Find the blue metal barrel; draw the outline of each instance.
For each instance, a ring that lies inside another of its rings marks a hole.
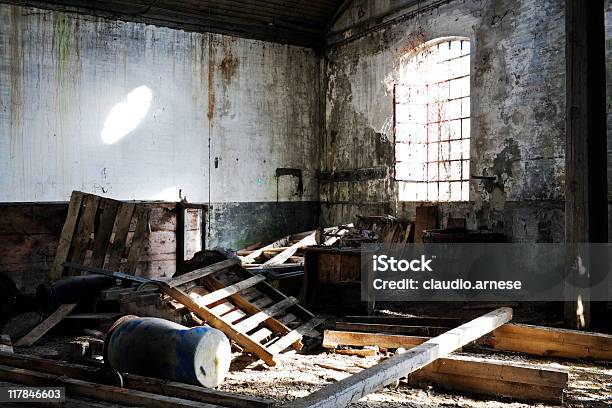
[[[231,360],[231,347],[228,339],[221,331],[208,327],[199,327],[189,328],[173,322],[158,318],[134,316],[117,322],[107,335],[104,350],[105,363],[117,371],[130,373],[209,387],[216,387],[222,383],[228,371]]]

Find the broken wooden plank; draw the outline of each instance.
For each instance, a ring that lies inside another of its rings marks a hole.
[[[218,404],[224,407],[239,408],[263,408],[273,406],[271,401],[245,395],[231,393],[208,388],[131,374],[123,373],[123,386],[128,389],[143,391],[173,397],[213,404]],[[66,376],[81,380],[105,384],[108,380],[98,368],[21,354],[9,355],[0,353],[0,364],[13,367],[61,376]]]
[[[541,356],[550,356],[599,360],[612,360],[612,335],[606,334],[530,325],[520,324],[507,324],[495,330],[488,336],[478,342],[491,346],[497,350],[517,352]]]
[[[214,273],[216,273],[221,271],[232,267],[241,264],[240,260],[232,258],[233,259],[227,259],[192,271],[174,278],[174,277],[167,282],[171,287],[181,286]]]
[[[79,215],[84,194],[81,192],[73,191],[71,197],[68,209],[68,213],[62,229],[59,242],[49,276],[52,281],[62,278],[64,268],[63,264],[67,259],[72,244],[72,240],[76,229]]]
[[[201,305],[209,305],[215,302],[228,297],[241,291],[242,290],[252,287],[266,279],[264,275],[257,275],[252,277],[234,284],[215,291],[206,295],[200,297],[196,301]]]
[[[121,203],[116,216],[116,226],[113,241],[109,252],[108,269],[115,271],[119,269],[123,255],[132,217],[136,206],[132,203]]]
[[[55,375],[18,368],[0,365],[0,380],[8,381],[30,386],[47,386],[52,385],[65,387],[67,394],[73,396],[81,396],[110,403],[123,404],[130,406],[144,406],[156,408],[169,408],[173,407],[186,408],[216,408],[220,406],[146,392],[101,384],[70,378],[60,375]]]
[[[279,353],[288,347],[296,341],[300,340],[302,337],[316,327],[323,323],[325,319],[314,318],[304,323],[297,328],[293,330],[273,343],[268,349],[273,355]]]
[[[266,261],[262,266],[265,267],[273,265],[278,265],[282,264],[286,261],[299,249],[306,246],[315,245],[316,243],[315,236],[315,232],[313,232],[310,234],[272,258]]]
[[[283,311],[288,307],[299,302],[295,297],[288,297],[288,298],[267,308],[256,314],[242,321],[235,326],[238,331],[245,333],[257,327],[261,323],[268,319],[268,318],[273,317]]]
[[[78,228],[76,234],[73,238],[72,245],[72,253],[70,256],[71,262],[82,264],[85,258],[87,249],[88,249],[91,236],[94,231],[94,227],[97,213],[100,201],[100,197],[92,194],[93,195],[86,195],[83,200],[83,204],[84,208],[81,209],[81,214],[78,223]],[[75,275],[75,271],[69,270],[69,275]]]
[[[67,316],[78,304],[62,304],[49,316],[26,335],[16,342],[14,346],[21,347],[27,347],[31,346],[45,334]]]
[[[323,340],[323,348],[336,348],[340,345],[355,346],[372,346],[376,345],[385,348],[398,348],[400,347],[409,348],[423,343],[430,339],[429,337],[411,336],[376,333],[367,333],[331,330],[325,330]]]
[[[134,274],[136,270],[136,267],[143,244],[149,232],[149,222],[150,210],[141,206],[137,206],[135,212],[137,222],[130,246],[129,253],[127,258],[126,269],[125,269],[127,273]]]
[[[377,390],[442,357],[488,333],[511,320],[512,316],[512,309],[506,308],[500,308],[449,331],[409,350],[405,353],[393,357],[361,372],[324,388],[305,397],[291,402],[290,406],[294,408],[305,408],[346,406]]]
[[[409,385],[432,383],[449,390],[461,391],[524,400],[550,401],[560,403],[563,398],[563,391],[567,386],[569,372],[565,369],[536,366],[481,358],[451,355],[445,358],[439,359],[408,376]]]
[[[286,247],[290,240],[290,236],[286,236],[270,244],[256,250],[252,252],[246,256],[241,258],[242,264],[248,264],[253,263],[255,259],[259,257],[265,250],[271,249],[279,247]]]
[[[102,267],[104,263],[109,245],[110,240],[115,222],[116,213],[119,206],[119,202],[111,199],[103,198],[100,203],[99,208],[103,210],[100,219],[99,226],[95,234],[91,260],[90,265],[96,267]]]

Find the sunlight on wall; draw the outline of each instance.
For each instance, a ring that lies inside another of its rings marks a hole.
[[[165,189],[159,192],[152,197],[150,198],[153,200],[172,201],[176,201],[180,200],[179,195],[179,191],[178,187],[174,186]]]
[[[150,107],[152,99],[152,92],[148,87],[143,85],[133,90],[128,94],[125,102],[120,102],[115,105],[110,112],[105,121],[101,136],[102,141],[107,144],[113,144],[120,140],[138,127],[146,115]]]

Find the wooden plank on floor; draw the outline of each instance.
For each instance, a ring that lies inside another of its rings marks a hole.
[[[131,242],[126,265],[126,272],[130,274],[134,274],[136,270],[136,266],[138,261],[143,244],[148,235],[149,229],[149,220],[150,210],[142,206],[137,206],[135,212],[137,221],[134,234]]]
[[[359,373],[325,387],[305,397],[291,402],[289,406],[293,408],[342,407],[346,406],[379,389],[427,365],[439,358],[444,357],[459,348],[485,335],[512,319],[512,309],[506,308],[500,308],[449,331],[409,350],[405,353],[397,355]]]
[[[115,271],[119,270],[124,251],[132,217],[135,209],[135,204],[131,203],[121,203],[117,212],[114,236],[112,244],[109,252],[108,269]]]
[[[115,200],[104,198],[102,199],[99,206],[102,210],[98,229],[95,234],[91,261],[90,264],[95,267],[102,267],[104,263],[108,248],[109,248],[110,240],[115,222],[116,213],[119,206],[119,202]]]
[[[257,327],[261,323],[268,319],[268,318],[273,317],[280,313],[290,306],[297,303],[299,301],[294,297],[289,297],[282,301],[264,309],[260,312],[242,321],[235,326],[236,330],[246,333],[251,330]]]
[[[323,340],[323,348],[336,348],[341,345],[352,346],[377,346],[385,348],[410,348],[423,343],[430,339],[430,337],[400,335],[377,333],[368,333],[332,330],[325,330]]]
[[[64,268],[63,263],[67,261],[73,238],[77,225],[79,215],[84,194],[81,192],[73,191],[71,197],[68,209],[68,213],[62,229],[59,242],[53,263],[49,275],[52,281],[56,280],[62,277]]]
[[[218,404],[224,407],[237,408],[264,408],[273,406],[272,401],[244,395],[231,393],[223,391],[160,379],[141,376],[125,373],[122,375],[125,388],[196,401],[213,404]],[[66,376],[81,380],[99,383],[106,381],[98,368],[21,354],[9,355],[0,352],[0,364],[8,366],[62,376]]]
[[[30,331],[30,332],[15,343],[15,346],[20,347],[27,347],[31,346],[50,330],[54,327],[70,313],[78,304],[63,304],[37,326]]]
[[[612,360],[612,335],[606,334],[521,324],[507,324],[493,331],[490,336],[483,338],[480,342],[489,345],[497,350],[517,352],[541,356],[550,356],[598,360]]]
[[[523,400],[534,400],[561,403],[563,398],[563,390],[567,387],[568,373],[567,369],[543,367],[512,362],[472,357],[451,355],[437,360],[408,376],[408,383],[411,385],[432,383],[452,391],[460,391]]]
[[[173,287],[180,286],[184,285],[193,281],[209,275],[232,267],[241,264],[240,260],[236,259],[227,259],[220,262],[201,268],[195,270],[180,276],[173,278],[168,281],[168,285]]]
[[[252,277],[229,286],[214,291],[206,295],[202,296],[198,299],[198,303],[202,305],[209,305],[215,302],[228,297],[237,293],[244,289],[252,287],[265,280],[265,276],[261,275],[257,275]]]
[[[55,375],[18,368],[0,365],[0,380],[13,382],[30,386],[48,386],[52,384],[56,386],[65,387],[67,394],[71,396],[80,396],[111,403],[124,404],[130,406],[145,406],[155,408],[216,408],[220,406],[146,392],[101,384],[70,378],[60,375]]]

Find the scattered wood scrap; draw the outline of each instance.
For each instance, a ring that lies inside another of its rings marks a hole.
[[[324,388],[305,397],[292,402],[290,406],[296,408],[305,407],[328,407],[345,406],[413,372],[467,344],[488,333],[511,320],[512,316],[512,310],[507,308],[500,308],[449,331],[409,350],[404,354],[398,355],[365,370]]]
[[[122,374],[123,388],[109,387],[104,389],[112,394],[122,394],[131,395],[132,391],[147,393],[146,397],[151,397],[148,401],[141,399],[143,395],[139,395],[133,400],[123,400],[128,405],[140,405],[144,402],[150,402],[156,404],[153,406],[172,407],[173,400],[165,399],[161,397],[198,402],[203,407],[218,406],[236,408],[264,408],[273,406],[272,401],[249,396],[220,391],[212,389],[181,383],[124,373]],[[0,353],[0,367],[27,370],[26,374],[31,373],[38,373],[48,376],[53,379],[61,376],[85,382],[90,385],[99,386],[103,384],[112,385],[110,378],[105,372],[93,367],[20,354],[14,354]],[[111,402],[120,403],[115,396],[108,399],[98,398],[100,394],[96,393],[87,394],[87,388],[76,389],[76,394],[69,386],[66,391],[70,395],[81,395],[90,398]],[[28,384],[24,381],[36,381],[36,377],[32,378],[21,378],[18,371],[15,376],[11,376],[9,370],[0,371],[0,378],[6,378],[6,381]],[[47,385],[55,383],[51,381]],[[82,394],[79,391],[86,392]]]
[[[15,346],[20,347],[30,347],[49,331],[65,318],[66,316],[76,308],[77,304],[64,304],[59,306],[57,310],[50,315],[31,331],[15,343]]]
[[[507,324],[493,331],[490,336],[483,338],[480,343],[490,346],[497,350],[516,352],[540,356],[549,356],[598,360],[612,360],[612,335],[530,325],[520,324]]]

